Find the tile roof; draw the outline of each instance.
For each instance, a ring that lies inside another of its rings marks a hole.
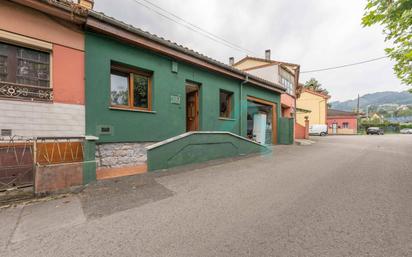
[[[328,109],[327,116],[332,116],[330,117],[339,116],[346,116],[348,117],[357,116],[357,114],[353,112],[342,111],[340,110],[332,109]]]
[[[249,56],[247,56],[245,57],[234,64],[233,66],[235,66],[247,60],[253,60],[258,61],[265,62],[269,64],[270,63],[276,64],[280,64],[288,66],[300,67],[300,65],[299,64],[295,64],[286,62],[273,60],[269,60],[262,58],[255,57]]]
[[[39,2],[46,3],[50,5],[63,10],[67,12],[71,12],[72,15],[89,16],[106,23],[112,26],[120,28],[130,32],[136,35],[147,39],[172,49],[206,62],[214,66],[219,67],[238,75],[245,77],[246,80],[250,79],[249,83],[255,84],[262,87],[262,86],[255,82],[258,82],[267,86],[263,88],[270,88],[281,93],[286,91],[285,87],[278,83],[275,83],[253,75],[218,61],[200,53],[159,36],[135,27],[122,21],[118,20],[103,13],[92,10],[89,11],[79,6],[75,0],[38,0]]]

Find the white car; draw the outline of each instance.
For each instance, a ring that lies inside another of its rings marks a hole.
[[[412,129],[405,128],[405,129],[400,130],[400,133],[403,134],[412,134]]]
[[[314,125],[310,125],[309,130],[309,134],[311,135],[324,136],[328,135],[328,126],[323,124],[312,124]]]

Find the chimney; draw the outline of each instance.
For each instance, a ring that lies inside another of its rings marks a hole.
[[[82,7],[88,10],[92,10],[94,5],[94,0],[78,0],[78,4]]]
[[[229,65],[232,66],[234,65],[235,61],[234,57],[230,57],[229,60]]]
[[[265,51],[265,59],[269,61],[270,59],[271,61],[271,50],[269,49]]]

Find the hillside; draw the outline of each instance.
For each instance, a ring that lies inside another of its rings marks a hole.
[[[360,98],[360,109],[365,110],[369,106],[374,106],[378,107],[384,105],[412,105],[412,94],[407,92],[408,91],[402,92],[396,92],[389,91],[385,92],[379,92],[365,95]],[[344,101],[343,102],[337,101],[331,103],[332,108],[337,110],[350,111],[357,109],[357,99],[352,100]]]

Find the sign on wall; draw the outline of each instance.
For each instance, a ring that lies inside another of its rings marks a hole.
[[[174,104],[180,105],[181,103],[181,96],[179,95],[171,95],[171,103]]]

